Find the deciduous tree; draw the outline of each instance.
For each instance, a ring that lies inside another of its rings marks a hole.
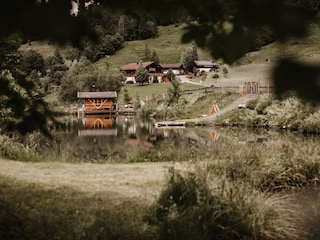
[[[181,56],[180,60],[183,65],[184,69],[185,69],[190,72],[192,72],[194,65],[194,61],[197,60],[198,60],[198,54],[196,46],[192,46],[185,49],[185,50],[181,55]]]

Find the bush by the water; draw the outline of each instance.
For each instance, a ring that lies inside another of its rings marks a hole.
[[[238,125],[252,127],[263,127],[275,129],[287,129],[301,132],[302,133],[320,134],[320,122],[318,117],[320,113],[320,109],[319,106],[313,105],[306,103],[295,97],[291,97],[280,101],[275,99],[263,96],[261,96],[257,99],[248,102],[246,109],[239,109],[226,114],[217,119],[218,124]]]

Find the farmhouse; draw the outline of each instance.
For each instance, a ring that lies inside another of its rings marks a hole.
[[[117,112],[117,107],[116,102],[117,94],[114,90],[110,92],[79,92],[77,93],[77,97],[84,100],[84,102],[81,111],[84,115],[105,114],[116,114]]]
[[[215,61],[194,61],[194,65],[197,69],[198,72],[208,72],[218,69],[219,66],[218,65]]]
[[[163,74],[167,74],[170,68],[172,71],[175,75],[179,75],[184,74],[184,72],[183,65],[180,63],[177,63],[173,64],[160,64],[161,69]]]
[[[126,78],[126,82],[133,81],[131,82],[136,83],[135,78],[134,76],[136,71],[139,67],[139,66],[141,63],[143,67],[148,70],[150,76],[157,76],[161,74],[161,70],[160,66],[159,66],[152,61],[148,61],[150,62],[142,62],[130,63],[120,68],[125,74]]]

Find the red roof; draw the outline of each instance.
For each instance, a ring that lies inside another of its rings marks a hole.
[[[139,64],[141,63],[137,62],[139,63],[130,63],[122,67],[121,70],[126,71],[133,70],[137,70],[139,68]],[[149,61],[151,62],[142,62],[143,67],[145,68],[154,63],[155,62]]]

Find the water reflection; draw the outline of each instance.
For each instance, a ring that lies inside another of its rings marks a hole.
[[[117,136],[116,119],[118,118],[109,116],[95,117],[93,117],[89,116],[91,117],[82,118],[81,122],[82,124],[83,125],[79,124],[78,135],[79,136]]]
[[[300,134],[285,132],[281,133],[264,129],[254,129],[222,127],[166,128],[154,128],[155,121],[149,120],[142,120],[134,116],[101,116],[78,119],[74,117],[61,120],[67,127],[55,130],[54,135],[55,143],[49,143],[41,140],[37,150],[45,154],[49,152],[55,151],[57,158],[79,159],[93,161],[107,161],[113,157],[127,158],[128,154],[138,148],[152,149],[160,153],[177,152],[177,156],[183,157],[183,153],[193,150],[195,155],[198,148],[216,149],[216,151],[232,151],[232,146],[240,145],[244,147],[251,147],[257,144],[263,145],[266,150],[271,149],[275,146],[286,147],[283,145],[297,142],[311,146],[316,146],[311,142],[318,142],[319,136],[304,136]]]
[[[108,161],[112,158],[116,157],[125,159],[129,153],[142,148],[158,151],[159,155],[163,152],[182,152],[186,149],[190,149],[190,146],[195,147],[201,146],[206,147],[210,146],[221,139],[220,133],[216,129],[200,127],[198,128],[155,128],[153,120],[142,120],[134,116],[99,116],[95,117],[91,116],[85,118],[67,117],[61,120],[65,127],[53,127],[54,142],[47,142],[40,140],[40,145],[37,149],[40,153],[53,155],[53,151],[58,158],[70,160]]]
[[[112,142],[115,143],[119,141],[123,144],[127,144],[131,146],[137,146],[142,145],[148,147],[154,147],[160,144],[166,139],[175,138],[184,138],[190,141],[198,142],[200,144],[208,144],[208,142],[218,140],[219,136],[218,132],[214,130],[205,130],[207,134],[200,133],[200,131],[190,128],[186,129],[162,127],[164,128],[154,128],[154,121],[143,121],[133,116],[122,116],[118,117],[110,116],[97,116],[99,117],[89,116],[90,117],[83,118],[78,121],[78,128],[77,132],[78,137],[97,137],[106,136],[115,137]]]

